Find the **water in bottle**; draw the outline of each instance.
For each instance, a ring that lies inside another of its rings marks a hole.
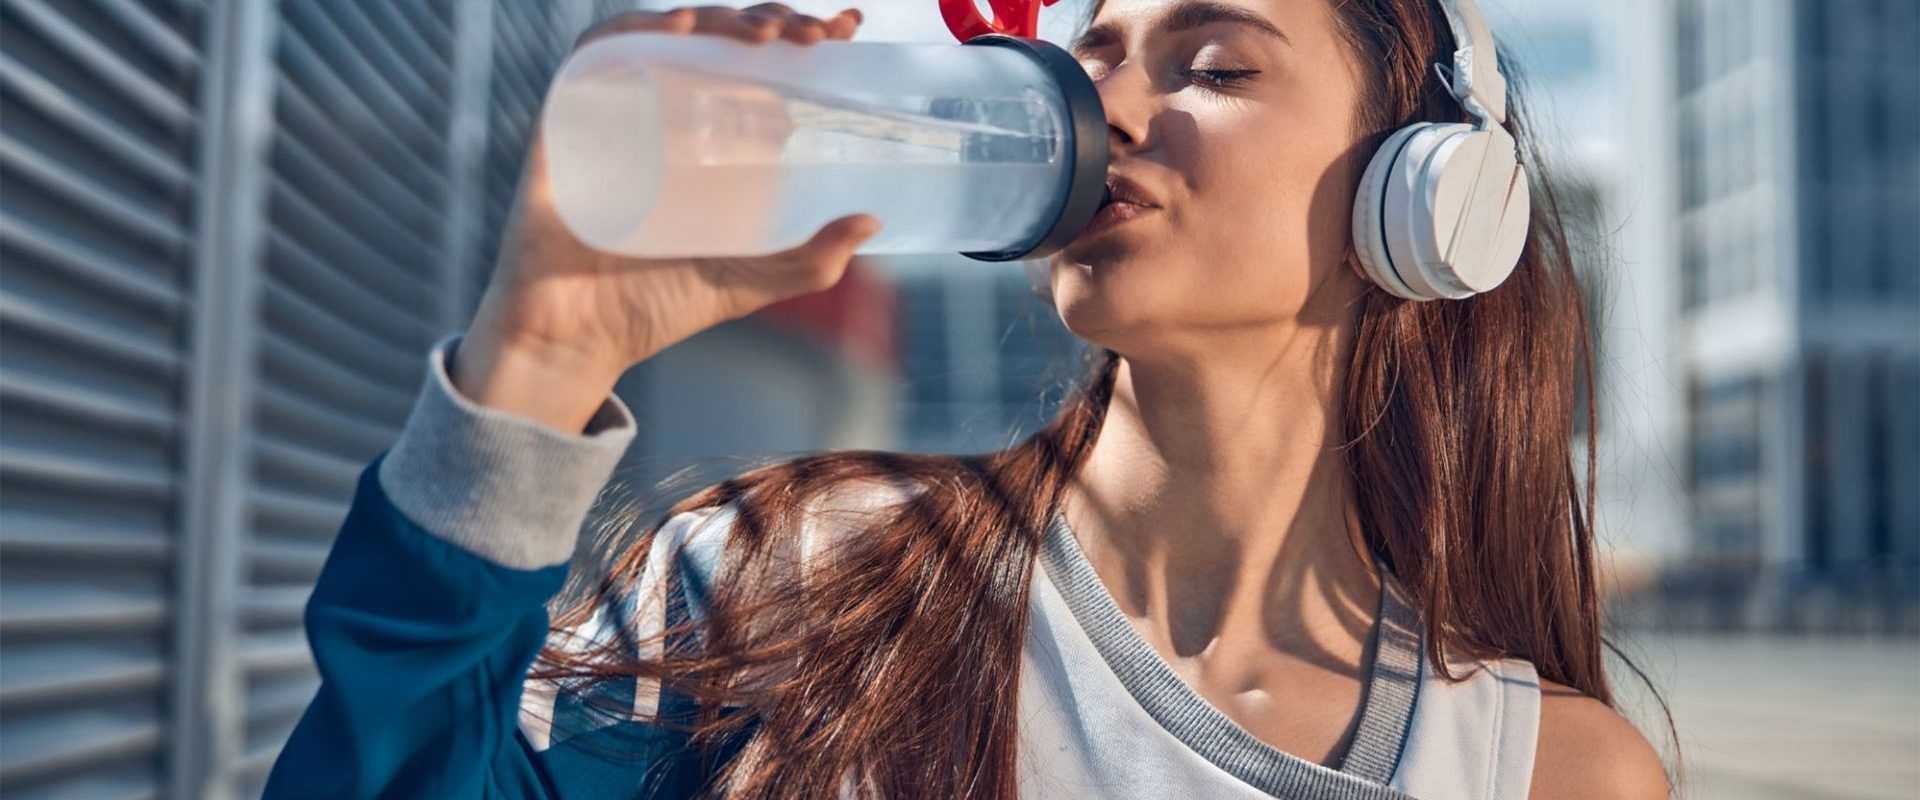
[[[809,47],[782,42],[754,45],[718,37],[630,32],[582,46],[562,65],[546,97],[541,123],[554,199],[561,219],[580,240],[600,250],[646,257],[760,254],[801,244],[824,223],[852,213],[873,213],[884,225],[862,253],[962,252],[989,260],[1038,257],[1072,239],[1098,209],[1106,180],[1106,124],[1091,82],[1073,59],[1044,41],[986,36],[968,45],[823,42]]]

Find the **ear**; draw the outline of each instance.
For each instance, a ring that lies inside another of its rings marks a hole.
[[[1361,262],[1356,249],[1350,242],[1345,249],[1343,256],[1344,263],[1363,284],[1371,285],[1373,282]]]

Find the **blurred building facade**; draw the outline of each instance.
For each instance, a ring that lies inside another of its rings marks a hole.
[[[620,3],[362,0],[53,2],[21,0],[0,5],[0,793],[10,798],[251,797],[316,683],[301,629],[301,608],[363,464],[390,443],[422,375],[426,347],[464,322],[485,279],[545,77],[582,27]]]
[[[1672,130],[1666,38],[1671,15],[1670,0],[1628,0],[1602,5],[1574,0],[1482,0],[1482,7],[1500,38],[1501,55],[1518,96],[1517,103],[1545,169],[1538,175],[1554,192],[1574,264],[1586,292],[1594,352],[1592,382],[1598,422],[1594,433],[1596,532],[1609,588],[1630,592],[1642,587],[1688,548],[1686,501],[1676,455],[1668,445],[1681,439],[1685,421],[1672,358],[1672,308],[1678,306],[1670,184]],[[1577,460],[1585,463],[1585,419],[1576,419]]]
[[[1682,0],[1674,6],[1676,115],[1679,132],[1680,306],[1675,329],[1685,355],[1688,484],[1693,534],[1689,565],[1668,578],[1671,620],[1694,626],[1920,630],[1920,6],[1906,0]]]
[[[896,448],[920,452],[975,453],[1005,448],[1044,425],[1057,411],[1088,346],[1065,328],[1056,311],[1033,292],[1024,271],[1014,264],[974,262],[955,255],[889,259],[888,269],[898,285],[902,383],[900,433]]]

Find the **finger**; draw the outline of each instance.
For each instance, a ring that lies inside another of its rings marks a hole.
[[[790,16],[796,13],[794,9],[784,4],[776,2],[763,2],[741,9],[744,12],[779,18]]]
[[[809,45],[819,42],[827,37],[827,27],[825,21],[813,16],[801,14],[793,14],[786,18],[781,38],[798,44]]]
[[[842,11],[827,20],[827,37],[831,39],[844,40],[851,39],[863,21],[863,14],[857,9],[850,8]]]
[[[696,18],[693,8],[679,8],[663,12],[647,11],[629,11],[618,14],[586,30],[577,37],[574,43],[575,50],[592,41],[623,33],[646,31],[685,33],[692,31]]]
[[[752,43],[763,43],[778,37],[782,29],[782,19],[777,16],[744,12],[723,6],[709,6],[696,9],[697,20],[693,32],[704,34],[726,36]]]

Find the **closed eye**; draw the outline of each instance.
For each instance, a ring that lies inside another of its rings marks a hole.
[[[1230,88],[1238,85],[1258,74],[1261,70],[1223,70],[1189,69],[1184,71],[1186,77],[1198,84],[1212,88]]]

